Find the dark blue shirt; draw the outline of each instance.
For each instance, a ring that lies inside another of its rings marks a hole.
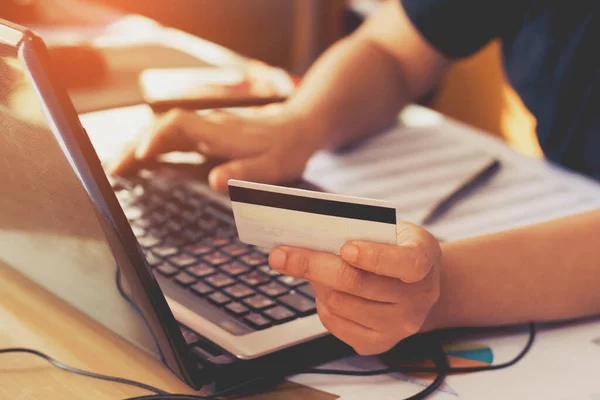
[[[502,40],[504,65],[508,79],[525,104],[538,121],[537,132],[540,144],[547,158],[569,168],[600,179],[600,1],[591,0],[401,0],[407,14],[417,29],[428,42],[450,58],[459,58],[471,55],[491,40],[497,38]]]

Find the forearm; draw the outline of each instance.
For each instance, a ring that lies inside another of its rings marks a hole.
[[[450,62],[427,43],[414,28],[397,0],[384,3],[353,35],[339,42],[325,52],[309,71],[295,94],[288,103],[291,114],[299,115],[303,120],[306,133],[314,135],[320,147],[334,147],[373,133],[395,122],[398,112],[408,103],[415,100],[431,88]]]
[[[329,49],[314,65],[304,79],[297,92],[289,104],[307,123],[307,127],[317,138],[320,147],[335,147],[376,131],[393,123],[399,111],[411,98],[405,87],[401,70],[393,58],[369,42],[356,37],[352,37],[341,41]]]
[[[442,244],[443,251],[440,300],[434,307],[426,324],[425,329],[453,327],[498,325],[536,321],[562,320],[600,314],[600,253],[597,248],[600,241],[600,210],[516,230],[459,241]]]

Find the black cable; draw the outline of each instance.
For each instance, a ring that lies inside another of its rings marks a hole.
[[[341,375],[348,376],[372,376],[393,373],[414,373],[423,372],[436,373],[437,375],[433,382],[420,392],[405,400],[422,400],[437,390],[444,382],[448,373],[467,373],[496,370],[509,367],[520,361],[530,351],[536,336],[535,324],[530,322],[528,342],[519,354],[511,360],[501,364],[476,367],[450,367],[447,356],[440,345],[432,346],[436,351],[431,357],[436,367],[425,367],[403,366],[367,371],[355,371],[328,369],[311,369],[298,374]],[[42,358],[54,366],[67,372],[102,380],[134,386],[155,393],[151,395],[146,395],[125,399],[126,400],[214,400],[219,397],[229,394],[260,379],[260,377],[240,384],[208,396],[173,394],[143,383],[131,380],[94,373],[68,366],[36,350],[24,348],[10,348],[8,349],[0,349],[0,354],[13,353],[28,353]]]
[[[449,367],[449,363],[448,358],[441,345],[442,344],[437,343],[437,346],[433,346],[437,349],[436,353],[431,357],[434,362],[437,374],[436,377],[426,388],[405,400],[419,400],[426,399],[429,395],[433,394],[436,390],[442,386],[447,376],[447,372],[446,372]]]
[[[127,293],[123,287],[123,281],[121,277],[121,270],[119,265],[117,263],[115,274],[115,280],[117,289],[120,294],[125,300],[134,310],[141,318],[144,322],[147,332],[149,332],[153,339],[156,351],[153,351],[154,354],[158,353],[161,361],[165,364],[165,358],[163,353],[159,345],[159,342],[150,324],[142,311],[139,307]]]
[[[232,393],[243,387],[244,387],[260,380],[260,378],[256,378],[249,381],[240,383],[229,388],[215,393],[211,395],[204,396],[200,395],[172,394],[159,394],[145,395],[123,399],[126,400],[214,400],[218,398]]]
[[[127,379],[99,374],[86,371],[66,365],[58,361],[47,355],[36,350],[25,348],[11,348],[7,349],[0,349],[0,354],[13,353],[28,353],[39,357],[45,360],[52,365],[67,372],[92,378],[106,381],[119,383],[134,386],[163,396],[169,393],[149,385],[135,381]]]
[[[311,369],[302,373],[309,374],[336,375],[361,376],[372,376],[393,373],[402,373],[427,372],[434,373],[439,371],[434,367],[425,367],[403,366],[367,371],[350,371],[331,369]],[[520,353],[516,357],[509,361],[501,364],[476,367],[448,367],[446,373],[462,373],[488,371],[501,369],[509,367],[520,361],[528,352],[532,346],[536,336],[535,324],[529,323],[529,338],[527,343]]]
[[[183,395],[185,394],[169,394],[165,395],[156,394],[152,395],[147,395],[129,398],[123,400],[212,400],[216,398],[212,396]]]

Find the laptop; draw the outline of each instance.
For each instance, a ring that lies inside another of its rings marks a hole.
[[[251,382],[270,382],[317,364],[350,354],[350,348],[327,333],[316,314],[311,286],[304,280],[278,274],[267,263],[267,253],[239,241],[228,198],[211,192],[201,177],[201,169],[160,163],[144,164],[130,176],[114,177],[107,176],[68,96],[53,74],[46,48],[40,38],[24,28],[0,21],[0,249],[0,268],[12,267],[113,333],[116,339],[124,338],[159,359],[175,374],[194,388],[206,387],[212,392],[243,386]]]

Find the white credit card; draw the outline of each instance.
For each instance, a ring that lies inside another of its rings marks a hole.
[[[363,240],[396,245],[396,208],[391,202],[367,199],[249,182],[236,180],[229,180],[229,194],[240,240],[245,243],[269,249],[282,245],[304,248],[338,254],[344,243],[350,240]]]

